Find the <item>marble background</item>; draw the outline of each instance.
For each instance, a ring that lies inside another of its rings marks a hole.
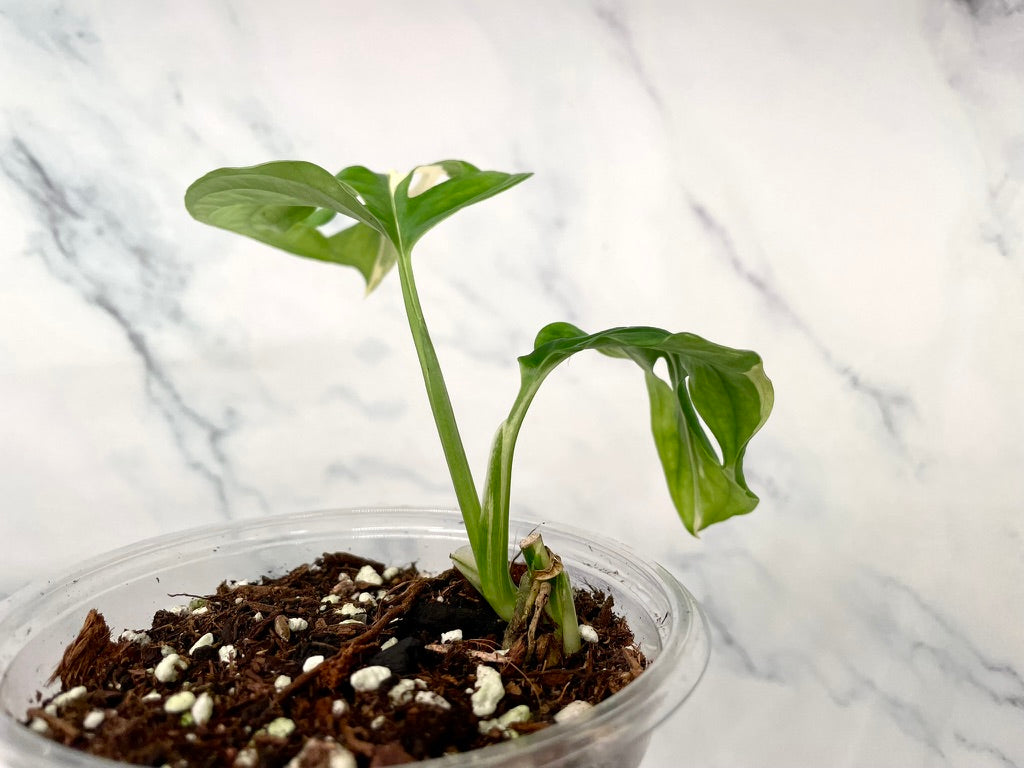
[[[704,601],[714,632],[713,660],[697,693],[658,734],[645,766],[1024,766],[1024,4],[1019,0],[933,0],[509,3],[34,2],[0,1],[0,486],[0,595],[80,558],[152,535],[215,521],[334,506],[453,503],[393,278],[365,301],[357,273],[295,258],[192,222],[180,202],[186,185],[211,168],[285,158],[402,169],[453,155],[495,170],[533,170],[535,179],[440,226],[416,251],[420,290],[474,465],[482,476],[487,443],[518,387],[514,361],[545,322],[564,319],[588,329],[650,323],[761,351],[777,391],[775,414],[749,450],[749,479],[764,501],[756,513],[689,538],[671,509],[647,430],[645,393],[636,369],[583,356],[550,380],[522,434],[513,503],[519,515],[575,523],[615,536],[666,564]]]

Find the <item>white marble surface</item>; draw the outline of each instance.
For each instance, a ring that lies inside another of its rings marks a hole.
[[[475,467],[518,384],[514,363],[542,324],[560,318],[592,330],[619,324],[654,324],[761,351],[777,390],[776,412],[749,452],[749,479],[764,501],[754,514],[689,538],[672,512],[647,432],[645,394],[634,369],[583,357],[552,379],[523,432],[513,499],[518,513],[592,526],[662,560],[705,602],[715,632],[712,664],[697,693],[659,733],[645,766],[1024,766],[1024,5],[1018,0],[623,2],[575,3],[70,3],[0,2],[0,424],[0,594],[79,558],[146,536],[217,520],[366,503],[452,503],[393,278],[365,302],[356,273],[292,258],[190,221],[180,201],[187,183],[213,167],[301,157],[335,169],[358,162],[386,170],[457,156],[488,168],[535,171],[534,180],[439,227],[417,250],[419,286]]]

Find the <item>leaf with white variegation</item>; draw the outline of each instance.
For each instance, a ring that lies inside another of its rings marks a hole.
[[[407,256],[418,239],[433,226],[457,211],[508,189],[530,175],[480,170],[465,161],[447,160],[421,167],[404,176],[376,173],[362,166],[352,166],[335,175],[314,164],[301,161],[281,161],[243,168],[222,168],[207,174],[192,184],[185,194],[186,208],[197,220],[250,237],[299,256],[354,267],[363,275],[368,292],[374,289],[399,259],[399,252]],[[356,220],[354,226],[329,235],[325,229],[337,213]],[[430,183],[420,190],[410,190],[414,180],[427,179]]]

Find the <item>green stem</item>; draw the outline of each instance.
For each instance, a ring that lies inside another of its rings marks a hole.
[[[492,446],[484,488],[483,505],[481,513],[481,532],[484,538],[479,547],[485,550],[484,561],[496,559],[493,553],[499,551],[506,552],[508,547],[511,479],[515,444],[526,413],[544,378],[542,378],[519,392],[507,418],[499,427]],[[515,601],[515,588],[510,579],[506,598],[511,609]]]
[[[485,483],[481,514],[480,536],[478,540],[471,539],[483,583],[491,588],[493,595],[484,595],[498,614],[507,621],[511,619],[517,604],[517,589],[508,572],[507,557],[509,538],[510,497],[511,476],[515,443],[526,412],[539,386],[538,381],[535,386],[519,392],[507,419],[499,427],[492,446]]]
[[[490,601],[500,615],[507,620],[522,608],[514,585],[508,576],[506,567],[504,582],[495,570],[489,570],[497,560],[497,552],[507,549],[511,478],[515,444],[527,411],[545,377],[541,376],[519,392],[507,418],[500,427],[493,444],[484,491],[481,532],[484,538],[479,545],[485,552],[476,551],[482,582],[504,583],[501,607]],[[561,636],[566,657],[580,649],[580,638],[572,588],[568,575],[563,571],[554,579],[549,612]],[[539,536],[526,538],[523,551],[530,573],[524,580],[524,585],[532,580],[532,572],[547,570],[551,565],[550,553]],[[512,621],[523,619],[517,615]]]
[[[400,248],[397,263],[407,316],[424,379],[429,401],[458,502],[471,544],[478,539],[481,520],[481,506],[437,356],[428,332],[417,292],[409,254]]]
[[[515,444],[528,408],[541,384],[539,380],[535,385],[519,392],[509,415],[501,425],[494,439],[485,482],[482,516],[484,529],[496,530],[503,529],[501,535],[507,542],[508,535],[507,524],[509,515],[511,478]]]
[[[479,537],[471,540],[482,584],[486,587],[483,594],[499,616],[507,621],[511,619],[516,607],[517,590],[509,572],[508,558],[509,540],[509,512],[503,460],[503,449],[506,444],[504,437],[508,423],[502,423],[495,437],[486,475]]]

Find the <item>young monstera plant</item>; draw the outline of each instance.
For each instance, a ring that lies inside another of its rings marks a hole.
[[[743,458],[749,441],[769,417],[774,392],[757,353],[724,347],[689,333],[673,333],[653,327],[621,327],[590,334],[568,323],[551,323],[538,332],[533,351],[519,358],[521,386],[507,418],[498,426],[481,493],[474,482],[437,356],[428,332],[413,274],[412,249],[427,231],[457,211],[513,187],[531,175],[483,171],[464,161],[447,160],[416,168],[408,174],[374,172],[362,166],[347,167],[335,175],[309,162],[287,161],[213,171],[191,184],[184,199],[188,210],[197,220],[241,234],[301,256],[356,268],[371,291],[396,267],[426,390],[470,544],[452,555],[453,561],[509,626],[506,643],[511,642],[530,616],[545,609],[554,621],[567,655],[581,646],[571,587],[558,559],[535,533],[520,544],[528,570],[518,585],[513,582],[508,561],[510,489],[515,443],[529,407],[544,379],[562,362],[580,351],[591,350],[638,365],[650,400],[651,427],[672,500],[686,528],[693,534],[712,524],[753,510],[759,500],[744,481]],[[349,228],[329,234],[321,229],[339,214],[355,221]],[[654,372],[660,360],[667,364],[668,381]]]

